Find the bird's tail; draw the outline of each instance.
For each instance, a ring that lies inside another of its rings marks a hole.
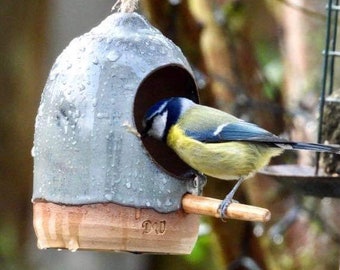
[[[331,153],[340,154],[340,146],[330,145],[321,144],[313,143],[293,142],[289,142],[285,143],[277,143],[276,145],[281,148],[286,149],[305,150],[309,150],[319,152],[327,152]]]

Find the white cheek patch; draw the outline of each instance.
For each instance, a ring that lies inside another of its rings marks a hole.
[[[153,122],[152,127],[149,132],[149,135],[154,137],[160,139],[163,137],[165,130],[167,121],[168,111],[164,111],[164,113],[159,115],[154,118]]]
[[[219,125],[213,133],[214,136],[217,136],[220,132],[221,134],[221,131],[229,124],[227,123],[225,124]]]

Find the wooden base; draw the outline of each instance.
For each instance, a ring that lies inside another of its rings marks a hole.
[[[150,209],[138,209],[119,205],[111,203],[76,206],[60,205],[48,202],[34,202],[33,207],[33,222],[37,238],[38,248],[42,249],[51,248],[64,248],[74,251],[81,249],[115,251],[144,252],[174,254],[189,254],[192,250],[197,239],[199,223],[199,216],[185,213],[181,210],[167,214],[162,214]]]

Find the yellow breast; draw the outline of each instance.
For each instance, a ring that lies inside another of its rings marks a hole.
[[[242,176],[246,177],[267,165],[272,157],[281,154],[283,150],[279,148],[272,148],[265,145],[243,142],[208,143],[203,143],[185,136],[183,132],[178,125],[174,125],[169,131],[167,141],[168,146],[172,148],[184,162],[196,170],[207,175],[226,180],[235,180]]]

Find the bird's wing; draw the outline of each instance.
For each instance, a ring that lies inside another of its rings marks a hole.
[[[263,142],[278,143],[282,142],[286,142],[286,140],[282,139],[263,129],[254,124],[246,122],[241,121],[239,122],[229,123],[225,123],[213,128],[203,129],[197,129],[185,130],[186,135],[192,138],[203,142],[214,143],[232,141],[242,141]]]
[[[248,122],[243,121],[229,114],[209,107],[198,105],[188,111],[191,115],[183,118],[184,120],[179,123],[180,128],[184,131],[187,136],[199,141],[209,143],[218,143],[232,141],[236,141],[265,143],[271,146],[278,147],[284,149],[311,150],[321,152],[330,152],[340,154],[340,147],[338,146],[299,142],[290,141],[279,137],[256,125]]]
[[[197,106],[188,112],[191,116],[183,118],[189,120],[180,122],[181,129],[182,128],[186,135],[194,139],[202,142],[215,143],[231,141],[267,142],[268,143],[286,143],[287,141],[254,124],[243,121],[227,113],[204,106]]]

